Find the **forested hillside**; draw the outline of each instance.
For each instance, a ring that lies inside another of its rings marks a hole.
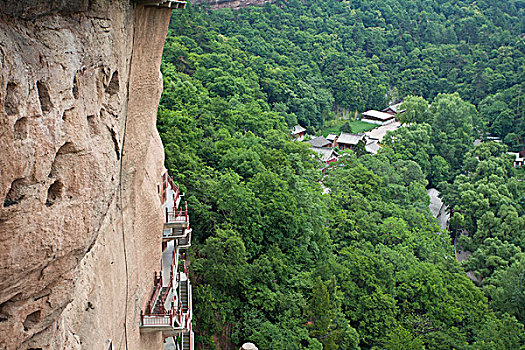
[[[320,127],[335,106],[355,111],[384,107],[385,103],[411,94],[431,99],[441,93],[459,92],[462,98],[478,106],[488,130],[504,138],[511,133],[506,142],[516,147],[525,145],[525,110],[523,82],[525,78],[525,6],[523,0],[459,1],[379,1],[375,0],[347,1],[311,1],[303,3],[291,0],[256,10],[202,12],[190,8],[172,23],[173,35],[167,44],[180,59],[173,64],[190,75],[194,69],[216,68],[199,77],[204,83],[216,80],[210,88],[213,94],[223,95],[243,88],[246,71],[243,66],[251,68],[271,109],[285,116],[290,127],[297,120],[304,126]],[[239,65],[235,56],[231,66],[224,66],[228,48],[241,50],[248,56]],[[186,66],[191,54],[207,53],[207,62],[197,67]],[[220,34],[221,44],[214,48],[202,44],[213,33]]]
[[[513,169],[507,149],[520,150],[525,143],[525,85],[525,1],[319,1],[288,1],[239,11],[190,8],[173,15],[163,60],[164,90],[157,122],[166,150],[166,164],[173,177],[188,191],[195,239],[191,266],[196,276],[194,295],[197,340],[202,349],[227,348],[251,340],[261,349],[515,349],[525,348],[525,190],[523,169]],[[314,133],[338,113],[384,108],[389,102],[404,99],[409,126],[387,136],[381,153],[375,156],[350,151],[324,174],[306,144],[290,141],[289,127],[299,123]],[[430,186],[438,187],[452,212],[451,231],[443,233],[428,209],[429,200],[425,188]],[[474,148],[474,139],[485,137],[487,131],[504,138],[505,145],[487,141]],[[460,248],[473,254],[463,265],[455,261],[455,240]],[[464,272],[472,271],[478,280],[474,284]],[[323,195],[323,186],[332,190]]]

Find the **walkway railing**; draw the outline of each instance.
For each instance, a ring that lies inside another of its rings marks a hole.
[[[171,188],[171,189],[174,193],[173,194],[173,200],[175,207],[178,205],[178,202],[181,196],[180,193],[180,188],[178,184],[175,184],[172,178],[169,174],[165,173],[162,177],[162,189],[161,193],[162,201],[164,204],[166,202],[167,198],[168,189]]]
[[[185,223],[189,223],[189,220],[187,206],[187,202],[185,202],[185,210],[180,209],[179,211],[175,209],[171,211],[167,208],[165,210],[165,217],[166,223],[174,223],[178,222]]]
[[[170,8],[175,9],[184,8],[186,4],[186,1],[180,0],[135,0],[136,3],[149,7],[149,6],[163,8]]]
[[[146,311],[148,313],[152,313],[155,306],[155,304],[160,293],[162,289],[162,278],[161,274],[157,275],[157,272],[155,272],[154,281],[154,292],[152,296],[152,297],[148,303]]]
[[[178,210],[181,199],[180,188],[166,172],[162,177],[162,203],[165,208],[165,224],[163,232],[163,240],[173,241],[174,249],[166,251],[172,254],[168,280],[162,273],[162,262],[169,263],[169,258],[165,255],[161,261],[161,273],[154,272],[154,288],[151,297],[146,306],[145,311],[140,313],[141,332],[150,332],[161,331],[165,337],[172,337],[182,333],[193,349],[192,318],[192,290],[189,275],[189,267],[184,257],[179,256],[179,249],[189,247],[191,240],[191,230],[189,226],[189,218],[187,202],[184,203],[184,207]],[[171,229],[171,237],[165,237],[164,231]],[[171,200],[167,202],[167,196],[173,196],[173,206]],[[175,345],[181,350],[179,344]],[[182,295],[184,287],[185,295]]]
[[[171,311],[171,309],[168,313],[160,314],[146,315],[141,312],[141,326],[173,326],[173,315]]]

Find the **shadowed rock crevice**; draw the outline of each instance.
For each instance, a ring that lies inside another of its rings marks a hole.
[[[108,95],[112,96],[118,93],[120,88],[119,87],[119,76],[118,71],[115,71],[113,74],[109,83],[105,90]]]
[[[0,304],[0,322],[3,322],[8,320],[9,316],[8,312],[6,310],[8,307],[10,303],[12,303],[11,299]]]
[[[7,115],[14,115],[18,114],[18,108],[15,97],[16,84],[14,83],[8,83],[7,85],[5,99],[4,106],[4,110]]]
[[[45,113],[52,111],[53,107],[48,89],[46,85],[40,81],[38,81],[37,84],[37,90],[42,112]]]
[[[62,120],[66,121],[71,120],[71,116],[72,112],[74,109],[75,108],[72,108],[65,110],[62,115]]]
[[[79,151],[77,147],[71,142],[67,142],[63,144],[57,152],[56,155],[57,159],[60,156],[73,153],[77,153]]]
[[[17,121],[14,126],[14,139],[17,140],[22,140],[28,137],[28,123],[29,122],[28,118],[24,117],[23,117],[18,120]]]
[[[112,139],[114,145],[114,149],[116,154],[117,160],[120,160],[120,147],[118,141],[117,135],[114,129],[110,129],[108,126],[108,130],[110,131]]]
[[[24,330],[27,331],[34,327],[40,321],[41,317],[41,312],[42,311],[38,310],[34,312],[33,312],[27,316],[24,322],[23,321]]]
[[[48,189],[47,197],[46,202],[46,206],[50,207],[51,206],[59,199],[60,199],[62,194],[63,188],[63,184],[59,181],[61,180],[56,180]]]
[[[7,207],[18,204],[24,197],[24,187],[25,189],[24,179],[17,179],[12,182],[10,189],[7,194],[4,200],[3,207]]]
[[[77,75],[75,75],[73,82],[73,86],[72,91],[73,97],[76,99],[78,99],[79,95],[78,88],[78,84]]]

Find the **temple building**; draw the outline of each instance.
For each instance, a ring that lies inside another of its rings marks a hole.
[[[376,110],[369,110],[367,111],[362,113],[362,116],[361,121],[374,124],[381,125],[386,125],[391,123],[395,121],[395,119],[394,115],[385,112],[381,112]]]

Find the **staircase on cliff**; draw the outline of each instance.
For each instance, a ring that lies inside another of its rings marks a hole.
[[[162,234],[162,246],[163,254],[161,262],[161,272],[154,275],[154,286],[151,297],[146,306],[145,311],[141,312],[141,320],[140,329],[142,333],[160,331],[165,338],[169,338],[166,347],[172,349],[193,349],[192,312],[192,290],[189,273],[188,261],[181,250],[187,250],[191,245],[191,233],[187,203],[184,203],[184,208],[180,206],[182,196],[179,186],[175,184],[166,170],[163,175],[159,193],[165,218],[164,228]]]
[[[193,347],[191,341],[191,337],[190,332],[184,332],[182,338],[182,350],[188,350],[193,349]]]

